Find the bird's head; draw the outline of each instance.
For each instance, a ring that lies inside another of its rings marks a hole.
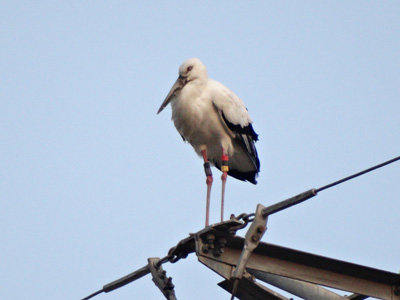
[[[204,64],[197,58],[191,58],[182,63],[180,67],[179,68],[179,77],[185,79],[185,84],[191,81],[196,80],[203,80],[207,79],[208,75],[207,74],[207,70]]]
[[[206,66],[197,58],[191,58],[182,63],[179,69],[179,76],[169,92],[167,96],[161,105],[157,113],[157,114],[161,112],[169,103],[175,95],[183,89],[186,84],[190,82],[200,81],[204,81],[208,78]]]

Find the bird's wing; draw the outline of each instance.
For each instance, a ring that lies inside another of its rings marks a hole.
[[[258,141],[258,136],[255,132],[252,126],[252,121],[246,108],[242,100],[234,93],[229,89],[219,82],[214,80],[210,80],[210,92],[213,103],[215,107],[220,113],[222,117],[228,128],[236,134],[245,135],[249,137],[254,141]]]
[[[210,80],[209,87],[213,104],[222,117],[222,120],[230,130],[234,133],[236,138],[239,142],[242,145],[253,162],[255,167],[259,170],[260,164],[254,142],[258,140],[258,136],[252,126],[252,121],[244,104],[238,96],[222,84],[214,80]]]
[[[226,119],[231,123],[235,125],[239,125],[242,127],[248,126],[252,121],[244,104],[240,98],[228,88],[219,82],[211,79],[209,83],[210,91],[213,102],[217,109],[223,112]]]

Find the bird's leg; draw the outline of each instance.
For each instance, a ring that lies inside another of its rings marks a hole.
[[[222,156],[221,160],[222,160],[221,168],[222,174],[221,178],[222,182],[221,197],[221,223],[223,220],[224,216],[224,205],[225,189],[227,177],[227,174],[229,170],[228,162],[229,160],[228,156],[224,149],[222,147]]]
[[[202,150],[201,152],[204,160],[204,168],[206,176],[207,191],[206,202],[206,215],[205,226],[207,227],[209,224],[209,216],[210,200],[211,188],[213,180],[210,164],[207,157],[206,150]]]

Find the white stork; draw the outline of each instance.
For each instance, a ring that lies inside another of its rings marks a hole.
[[[197,58],[192,58],[185,61],[179,68],[179,76],[161,105],[157,113],[158,115],[170,102],[172,107],[172,119],[177,130],[185,141],[189,142],[193,147],[196,153],[204,158],[204,166],[207,179],[206,226],[209,226],[209,212],[211,185],[213,180],[210,163],[222,171],[221,216],[223,222],[224,197],[227,174],[238,179],[256,184],[256,177],[260,170],[260,163],[254,143],[259,139],[252,126],[252,121],[244,104],[238,96],[218,81],[208,78],[207,70],[204,64]]]

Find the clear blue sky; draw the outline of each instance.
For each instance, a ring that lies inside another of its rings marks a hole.
[[[202,162],[181,138],[170,120],[170,107],[157,116],[157,110],[176,78],[179,65],[188,57],[198,57],[208,66],[209,76],[225,84],[241,97],[248,108],[260,138],[257,146],[261,162],[261,173],[256,186],[229,178],[227,184],[226,215],[254,211],[257,203],[268,205],[313,187],[318,187],[400,154],[400,5],[398,1],[174,1],[70,1],[0,1],[0,267],[0,299],[80,299],[111,281],[145,265],[148,257],[162,256],[181,239],[203,228],[205,203],[205,180]],[[308,202],[271,217],[264,241],[395,272],[400,271],[400,203],[399,194],[400,162],[324,192]],[[173,277],[178,299],[228,299],[228,294],[216,285],[221,279],[199,263],[193,256],[174,265],[165,265],[168,275]],[[97,299],[163,299],[149,276],[115,292],[98,296]],[[219,171],[213,170],[216,178],[212,196],[212,221],[217,223],[220,190]]]

